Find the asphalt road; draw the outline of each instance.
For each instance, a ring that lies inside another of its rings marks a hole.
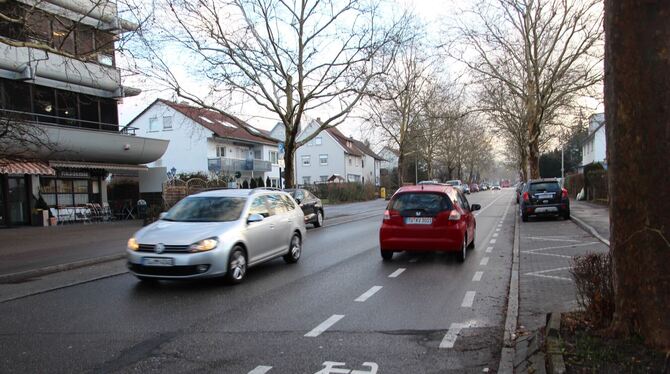
[[[513,190],[480,192],[469,196],[469,201],[483,206],[477,217],[476,249],[469,252],[465,263],[458,263],[455,256],[427,254],[421,255],[396,254],[392,263],[382,262],[378,248],[378,232],[383,210],[361,212],[322,228],[309,230],[301,262],[289,266],[279,259],[251,269],[244,284],[230,287],[218,281],[196,282],[162,282],[157,285],[141,284],[128,273],[0,303],[0,372],[143,372],[294,373],[398,373],[493,372],[497,369],[501,345],[511,260],[514,217]]]

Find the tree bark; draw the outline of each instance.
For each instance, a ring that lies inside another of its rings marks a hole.
[[[667,316],[670,304],[670,189],[665,185],[670,169],[669,145],[670,141],[670,49],[670,1],[605,0],[606,51],[605,56],[605,96],[608,170],[609,175],[611,250],[613,262],[615,297],[615,315],[610,331],[619,335],[639,334],[644,337],[647,344],[663,351],[670,351],[670,320]]]
[[[398,169],[397,167],[398,173],[398,187],[402,187],[404,182],[404,174],[405,170],[404,169],[405,159],[404,155],[401,151],[398,158]]]

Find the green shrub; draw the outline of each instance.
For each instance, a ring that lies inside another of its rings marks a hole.
[[[373,184],[349,183],[328,183],[326,184],[318,184],[307,186],[305,187],[321,199],[328,200],[329,203],[340,203],[373,200],[377,197],[377,189]]]

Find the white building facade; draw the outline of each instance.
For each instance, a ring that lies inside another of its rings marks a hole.
[[[329,181],[342,181],[364,183],[380,184],[380,165],[382,158],[376,154],[366,144],[351,138],[347,137],[334,127],[322,132],[306,144],[297,149],[295,159],[297,185],[307,185],[317,183],[325,183]],[[319,127],[318,120],[308,124],[298,137],[299,141],[313,134]]]
[[[607,147],[606,142],[606,129],[604,113],[593,114],[589,119],[589,125],[588,134],[582,145],[582,160],[581,167],[583,167],[595,163],[602,163],[606,164],[606,151]]]
[[[214,111],[159,99],[154,102],[127,125],[136,128],[139,135],[169,140],[169,145],[164,155],[149,166],[161,166],[177,174],[185,173],[192,174],[199,173],[225,178],[239,186],[246,181],[249,185],[252,179],[262,178],[264,184],[269,181],[271,186],[278,186],[279,172],[277,142],[266,139],[259,135],[269,136],[270,133],[253,127],[238,118]],[[255,136],[241,127],[247,127]]]

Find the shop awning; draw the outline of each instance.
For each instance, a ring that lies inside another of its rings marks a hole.
[[[75,161],[50,161],[49,165],[54,168],[62,168],[85,169],[94,169],[110,171],[135,171],[148,170],[147,166],[143,165],[120,164],[112,163],[79,162]]]
[[[0,159],[0,174],[20,174],[43,175],[55,175],[55,170],[48,165],[44,162],[40,161],[24,161]]]

